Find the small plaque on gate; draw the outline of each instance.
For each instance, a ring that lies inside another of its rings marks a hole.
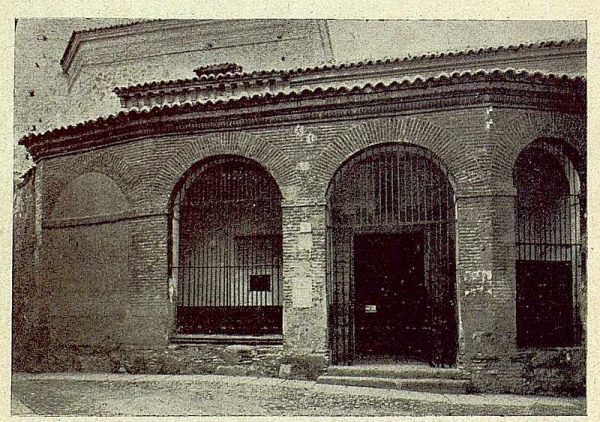
[[[365,313],[375,313],[377,312],[377,308],[376,305],[365,305]]]

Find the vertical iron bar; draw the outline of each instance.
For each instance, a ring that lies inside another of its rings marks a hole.
[[[572,273],[572,290],[573,294],[572,319],[575,329],[576,340],[579,340],[581,334],[578,322],[578,309],[579,295],[578,291],[583,268],[582,266],[580,250],[582,221],[581,220],[581,206],[580,202],[581,188],[581,182],[578,183],[578,175],[574,166],[569,161],[568,169],[570,173],[568,179],[570,182],[569,191],[568,193],[572,201],[576,204],[572,212],[575,218],[575,235],[573,240],[574,246],[573,245],[575,262],[571,261]]]
[[[193,248],[193,242],[188,249],[187,247],[186,266],[186,293],[187,305],[189,308],[190,304],[190,293],[191,289],[190,285],[191,273],[191,256]],[[190,234],[187,235],[190,236]]]
[[[279,238],[274,238],[276,243],[272,245],[271,254],[271,272],[273,279],[271,289],[271,299],[272,305],[278,305],[275,294],[276,294],[275,289],[279,279],[275,278],[275,274],[277,266],[277,250],[279,250]]]
[[[215,275],[216,269],[215,261],[216,251],[212,244],[214,241],[216,246],[216,233],[213,229],[211,232],[211,237],[209,247],[210,256],[209,260],[210,264],[210,282],[209,284],[210,298],[208,306],[215,306],[216,298],[214,286],[214,280],[216,277],[216,273]]]
[[[382,190],[385,213],[385,223],[388,224],[388,197],[389,199],[388,190],[388,155],[386,151],[381,155],[383,163],[383,185],[384,189]]]
[[[416,201],[416,215],[417,213],[416,221],[422,221],[422,209],[421,205],[422,191],[421,187],[422,163],[421,154],[415,154],[415,163],[416,169],[415,174],[416,182],[416,195],[415,193]]]
[[[395,158],[396,164],[395,162],[396,178],[396,197],[395,201],[396,209],[396,222],[397,224],[401,222],[401,212],[402,198],[401,194],[400,173],[400,155],[397,150],[395,153]]]
[[[185,278],[186,270],[185,259],[185,255],[186,249],[184,245],[186,244],[185,240],[187,240],[187,230],[183,229],[185,230],[180,230],[180,256],[179,254],[180,273],[181,303],[182,307],[185,306]],[[179,216],[182,219],[180,223],[180,227],[184,226],[183,213]]]
[[[209,236],[208,227],[204,224],[199,225],[199,239],[198,244],[200,256],[200,274],[201,294],[199,304],[201,306],[206,306],[206,294],[208,290],[207,281],[207,268],[208,244]],[[196,209],[195,220],[198,221],[206,218],[207,210],[206,204],[209,199],[205,199],[202,203],[203,204]]]
[[[394,162],[396,156],[395,151],[391,151],[388,155],[389,163],[389,187],[390,209],[390,215],[393,225],[395,222],[395,215],[394,211],[395,205],[395,171]]]
[[[191,255],[190,253],[191,260],[190,267],[190,278],[191,286],[190,291],[191,295],[191,306],[196,306],[196,279],[195,275],[196,271],[196,260],[197,238],[195,233],[193,236]]]
[[[422,193],[423,198],[424,220],[427,221],[431,221],[432,219],[429,214],[428,201],[431,190],[431,180],[433,175],[431,157],[428,156],[424,162],[423,187],[424,192]]]
[[[231,306],[231,264],[231,254],[233,225],[231,212],[237,212],[238,205],[237,200],[234,194],[234,185],[235,169],[232,171],[228,171],[228,184],[227,191],[231,199],[236,201],[235,205],[231,207],[232,209],[227,218],[225,238],[225,268],[224,291],[225,300],[224,301],[224,306]]]
[[[409,154],[409,162],[410,168],[409,166],[410,182],[410,218],[409,222],[414,223],[415,221],[415,212],[414,191],[415,187],[414,174],[414,155],[411,151]]]
[[[250,277],[256,270],[256,239],[253,235],[251,238],[251,247],[250,251],[251,255],[250,261],[251,259],[251,266]],[[256,306],[258,301],[256,295],[253,291],[250,297],[251,297],[252,305]],[[252,185],[252,189],[254,188]],[[253,197],[254,199],[254,194]]]

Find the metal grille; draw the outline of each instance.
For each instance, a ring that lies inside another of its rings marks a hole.
[[[281,195],[274,179],[255,162],[238,157],[223,156],[195,167],[186,176],[175,198],[173,209],[175,249],[173,274],[177,277],[177,330],[181,333],[272,334],[281,332],[282,284],[281,262],[282,256]]]
[[[516,211],[517,295],[517,342],[522,347],[533,346],[549,347],[572,345],[580,335],[580,327],[577,305],[578,291],[583,288],[582,283],[584,267],[582,252],[582,238],[585,228],[582,218],[583,201],[585,197],[582,181],[566,147],[560,143],[542,140],[534,143],[522,151],[516,164],[514,177],[517,190]]]
[[[328,288],[330,339],[333,361],[338,364],[351,364],[355,355],[356,332],[354,322],[355,289],[354,276],[354,238],[357,234],[374,233],[421,233],[425,251],[424,276],[427,298],[428,361],[436,365],[449,365],[454,364],[457,344],[457,327],[455,313],[454,195],[447,175],[438,161],[426,150],[415,146],[394,144],[371,148],[350,159],[335,175],[328,192]]]

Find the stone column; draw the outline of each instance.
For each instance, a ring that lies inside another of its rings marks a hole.
[[[283,309],[284,361],[290,376],[305,376],[315,378],[325,367],[328,354],[327,339],[326,279],[325,220],[325,206],[312,204],[291,204],[283,207]]]
[[[461,196],[457,196],[457,286],[459,321],[459,364],[472,373],[474,384],[490,390],[505,391],[511,389],[510,384],[516,382],[518,375],[511,364],[511,357],[516,350],[516,304],[514,192],[507,193]]]

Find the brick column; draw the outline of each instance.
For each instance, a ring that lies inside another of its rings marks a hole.
[[[516,350],[516,308],[514,192],[494,195],[457,196],[457,290],[459,309],[459,363],[471,372],[476,386],[484,386],[490,390],[504,391],[518,378],[511,366],[510,357]]]
[[[131,265],[131,280],[129,285],[123,293],[128,304],[128,313],[123,324],[128,327],[125,333],[124,343],[149,347],[166,346],[172,328],[174,312],[169,292],[168,269],[168,250],[167,246],[168,226],[168,214],[150,214],[130,221],[129,226],[132,238]]]
[[[326,366],[327,348],[327,330],[325,270],[326,266],[325,235],[325,205],[288,205],[283,208],[283,326],[285,359],[291,366],[292,375],[312,377]]]
[[[45,163],[41,162],[36,164],[34,187],[34,226],[35,246],[33,256],[33,279],[31,280],[33,285],[33,293],[29,305],[33,309],[30,322],[32,327],[28,341],[36,346],[31,348],[32,356],[29,361],[34,367],[39,365],[43,368],[45,357],[49,354],[50,346],[50,339],[48,327],[48,298],[50,294],[48,290],[46,279],[47,273],[44,268],[44,232],[42,228],[42,223],[44,216],[44,193]]]

